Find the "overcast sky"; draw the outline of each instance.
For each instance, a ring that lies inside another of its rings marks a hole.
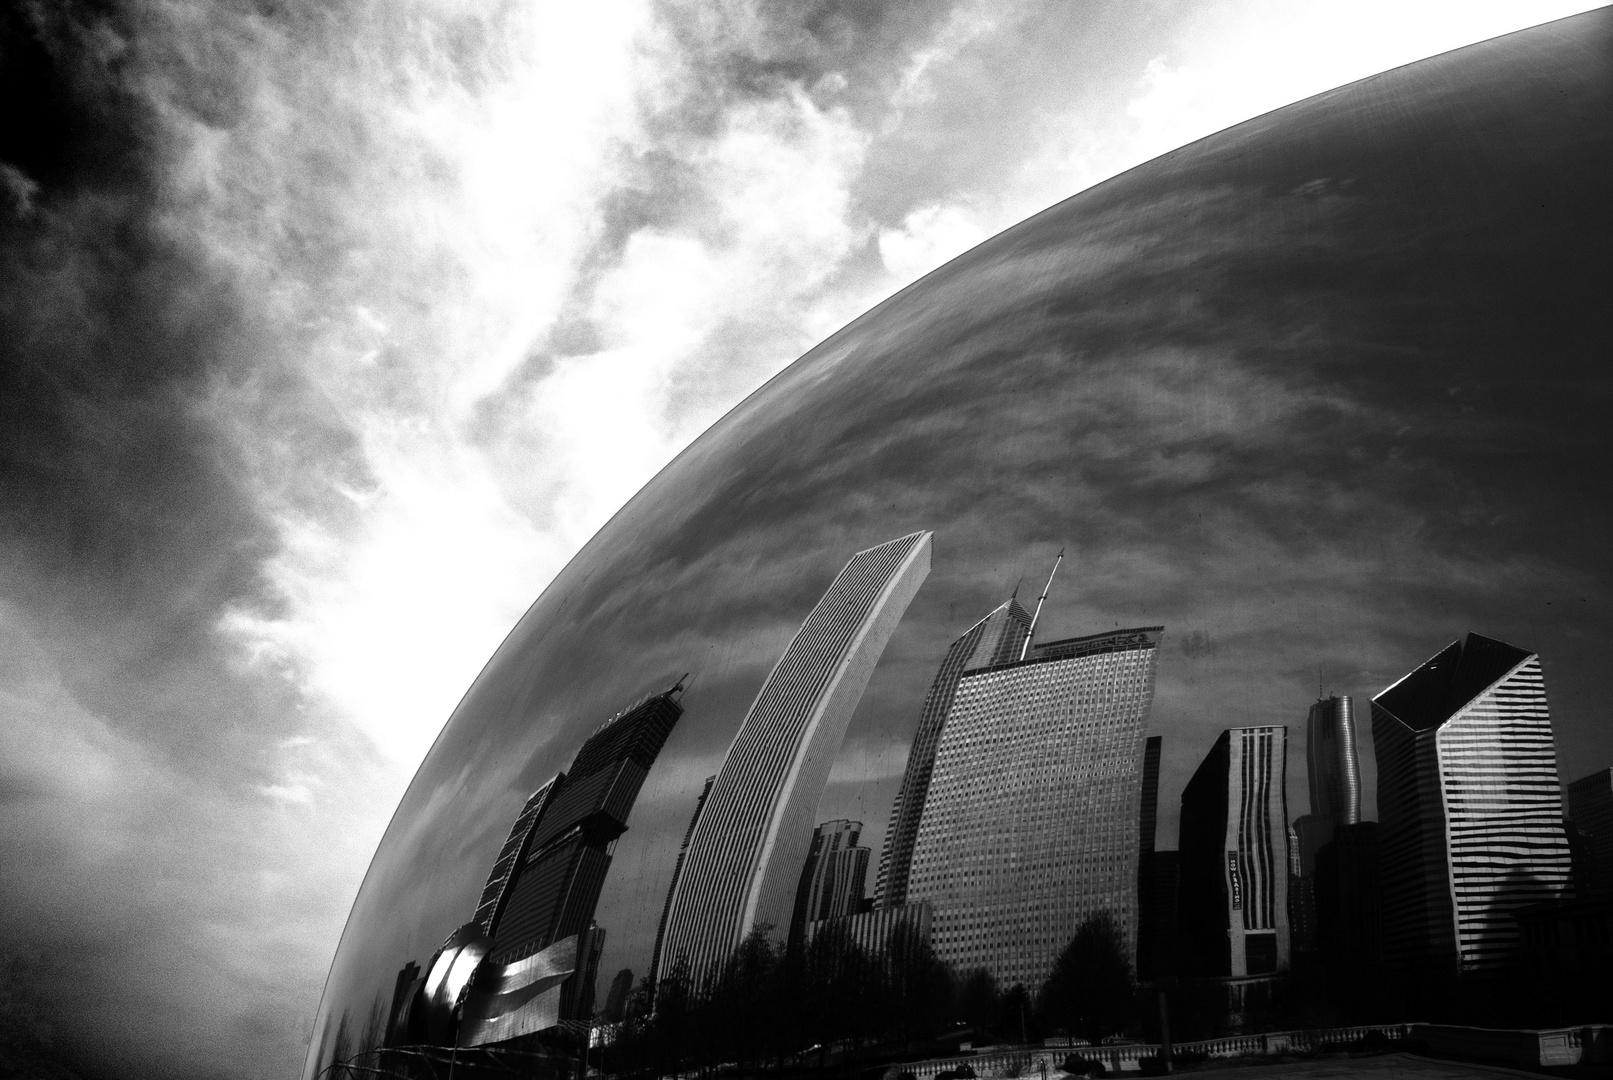
[[[1395,65],[1595,5],[1541,2],[794,4],[456,4],[444,3],[12,3],[0,17],[0,81],[9,102],[0,145],[0,949],[16,986],[0,1002],[63,1049],[92,1015],[91,1057],[123,1074],[285,1076],[295,1071],[342,922],[392,807],[449,712],[513,622],[588,537],[686,443],[757,385],[852,317],[978,241],[1073,192],[1228,124]]]

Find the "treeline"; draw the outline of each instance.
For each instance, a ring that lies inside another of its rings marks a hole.
[[[843,934],[820,933],[806,946],[793,951],[774,944],[766,931],[752,932],[703,994],[691,987],[685,971],[677,964],[657,985],[641,982],[620,1028],[598,1062],[603,1071],[628,1077],[711,1071],[732,1065],[743,1075],[765,1070],[792,1071],[836,1066],[839,1072],[897,1057],[954,1051],[959,1041],[1019,1043],[1062,1033],[1094,1043],[1131,1025],[1137,1013],[1135,984],[1119,931],[1106,912],[1081,926],[1045,984],[1032,991],[1020,985],[1001,987],[983,969],[961,974],[936,958],[926,942],[916,936],[897,934],[876,957]]]

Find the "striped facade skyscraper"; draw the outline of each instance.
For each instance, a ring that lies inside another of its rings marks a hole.
[[[869,849],[858,846],[863,822],[838,819],[819,824],[814,831],[806,860],[802,868],[790,928],[790,942],[799,944],[809,923],[856,913],[864,894],[870,854]]]
[[[1032,615],[1012,597],[974,625],[952,643],[924,700],[899,792],[894,802],[881,855],[875,895],[875,907],[898,907],[906,902],[913,851],[932,777],[937,747],[962,674],[967,670],[997,666],[1020,659],[1031,630]]]
[[[743,721],[695,825],[685,861],[674,887],[660,962],[664,970],[682,966],[695,988],[704,987],[753,928],[769,927],[782,935],[789,927],[800,871],[810,844],[815,810],[849,721],[890,636],[929,571],[933,534],[924,530],[855,554],[808,616],[769,675]]]
[[[1037,648],[1028,660],[964,673],[942,731],[912,860],[907,899],[932,905],[932,945],[938,957],[960,969],[985,968],[1003,985],[1039,986],[1085,917],[1107,909],[1125,935],[1128,953],[1135,943],[1139,832],[1145,732],[1153,696],[1161,627],[1149,627],[1054,642]]]
[[[1288,897],[1289,857],[1286,799],[1286,727],[1271,726],[1230,729],[1222,733],[1182,793],[1180,828],[1180,924],[1182,935],[1196,953],[1201,974],[1233,978],[1281,973],[1289,968],[1290,954]]]
[[[1384,959],[1391,966],[1433,965],[1480,970],[1506,961],[1520,943],[1514,909],[1561,896],[1572,873],[1551,726],[1539,656],[1502,642],[1469,633],[1373,699],[1372,722],[1378,767]]]

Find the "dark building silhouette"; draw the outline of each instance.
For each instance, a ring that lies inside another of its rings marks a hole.
[[[1604,768],[1567,785],[1568,816],[1586,845],[1579,856],[1583,864],[1582,875],[1584,895],[1613,892],[1613,769]]]
[[[1032,616],[1013,596],[953,641],[926,695],[898,794],[893,805],[880,860],[875,896],[876,906],[901,907],[906,901],[914,846],[934,768],[935,756],[943,728],[964,671],[997,666],[1020,659],[1031,630]]]
[[[1291,894],[1291,934],[1296,951],[1308,951],[1316,944],[1317,922],[1315,884],[1315,862],[1318,850],[1333,839],[1336,828],[1360,822],[1360,777],[1353,698],[1331,695],[1311,705],[1306,724],[1306,754],[1310,812],[1293,821],[1294,888]]]
[[[604,1023],[619,1023],[624,1019],[633,986],[633,971],[628,968],[622,968],[614,977],[607,994],[601,1018]]]
[[[1139,912],[1140,938],[1137,967],[1139,979],[1152,980],[1178,973],[1180,967],[1178,933],[1178,895],[1180,872],[1178,851],[1154,850],[1142,856],[1139,871]]]
[[[1287,896],[1289,869],[1285,790],[1286,727],[1256,727],[1225,730],[1184,789],[1181,806],[1179,928],[1199,970],[1187,974],[1240,978],[1276,974],[1288,970],[1290,954]]]
[[[1160,938],[1165,930],[1157,921],[1161,913],[1159,901],[1155,891],[1157,870],[1155,863],[1155,851],[1157,827],[1159,775],[1162,737],[1152,736],[1145,740],[1139,818],[1139,851],[1137,891],[1138,917],[1136,970],[1141,978],[1153,978],[1159,965]]]
[[[608,722],[584,743],[569,769],[532,797],[517,823],[519,827],[533,808],[522,849],[526,854],[513,874],[504,869],[502,854],[478,908],[478,917],[491,906],[484,925],[494,944],[489,959],[502,965],[537,952],[558,940],[589,928],[610,861],[609,845],[626,831],[629,813],[652,764],[683,711],[677,700],[682,684],[646,700]],[[497,887],[498,900],[489,896]]]
[[[610,846],[622,834],[644,779],[681,714],[682,683],[647,698],[607,721],[579,749],[568,772],[558,774],[526,799],[490,871],[472,920],[448,937],[419,976],[411,974],[412,963],[399,973],[387,1038],[392,1044],[483,1045],[532,1035],[568,1024],[586,1026],[592,1017],[597,966],[606,934],[592,919],[611,859]]]
[[[1373,698],[1373,728],[1378,767],[1384,959],[1391,967],[1450,971],[1491,968],[1509,961],[1519,945],[1516,908],[1559,898],[1569,885],[1571,862],[1565,834],[1553,738],[1540,660],[1535,653],[1470,633]]]
[[[1376,822],[1360,822],[1339,827],[1331,840],[1317,853],[1315,862],[1316,928],[1319,949],[1336,986],[1351,994],[1378,985],[1382,959],[1382,911],[1378,845],[1379,827]]]
[[[869,849],[858,846],[863,822],[839,819],[819,824],[815,830],[801,873],[787,941],[796,946],[802,941],[808,924],[857,913],[864,895],[870,855]]]

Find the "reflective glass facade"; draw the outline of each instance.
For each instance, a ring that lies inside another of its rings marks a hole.
[[[932,906],[932,943],[937,955],[960,969],[985,968],[1002,984],[1038,987],[1085,917],[1108,910],[1134,949],[1139,830],[1145,732],[1152,702],[1161,628],[1155,627],[1050,643],[1023,662],[963,674],[943,730],[914,852],[908,897]]]
[[[1034,983],[1032,959],[1067,941],[1066,897],[1125,903],[1134,890],[1140,807],[1085,779],[1102,762],[1097,736],[1058,714],[1084,664],[1154,664],[1153,733],[1162,734],[1158,880],[1167,881],[1178,797],[1199,756],[1229,725],[1304,715],[1321,665],[1388,685],[1422,658],[1407,636],[1433,621],[1530,641],[1542,596],[1590,596],[1552,607],[1551,687],[1564,703],[1600,700],[1609,605],[1579,590],[1608,579],[1605,501],[1584,497],[1605,481],[1608,314],[1600,278],[1613,177],[1605,59],[1613,14],[1595,13],[1387,73],[1229,129],[1095,186],[993,238],[868,311],[766,382],[649,481],[554,577],[471,684],[400,800],[351,908],[310,1033],[308,1077],[339,1061],[369,1069],[401,989],[435,974],[430,998],[451,1011],[490,945],[491,912],[514,899],[528,799],[570,764],[606,717],[688,674],[679,717],[613,841],[592,917],[603,937],[567,936],[494,972],[488,1000],[535,1000],[588,967],[643,976],[713,927],[713,955],[739,935],[747,903],[726,900],[712,871],[722,850],[756,883],[757,918],[784,930],[814,825],[839,818],[865,821],[864,847],[884,853],[887,817],[932,722],[1022,693],[1025,712],[977,726],[971,753],[1018,764],[993,772],[945,749],[953,719],[942,725],[918,831],[975,811],[952,775],[976,768],[1004,820],[926,871],[973,891],[1013,838],[1069,887],[1004,911],[1017,924],[945,930],[960,964],[1012,961]],[[1042,614],[1043,639],[1109,626],[1170,625],[1150,656],[1033,654],[1030,664],[958,679],[948,710],[925,704],[959,635],[1068,545],[1075,586]],[[920,588],[873,614],[823,618],[823,627],[868,627],[866,647],[817,651],[803,625],[855,553],[933,530],[933,570]],[[1442,797],[1436,758],[1394,752],[1379,738],[1378,809],[1386,842],[1394,807]],[[808,669],[862,693],[819,692],[783,679],[785,653]],[[1450,854],[1441,829],[1409,836],[1438,875]],[[1184,849],[1174,870],[1183,921],[1193,900]],[[741,769],[742,746],[801,763]],[[775,820],[774,877],[751,873]],[[1041,723],[1066,747],[1013,741]],[[698,880],[712,902],[679,904]],[[1141,716],[1129,753],[1141,773]],[[1212,883],[1226,876],[1224,830]],[[1590,724],[1565,705],[1555,723]],[[1524,713],[1489,730],[1528,729]],[[1042,853],[1032,832],[1067,846]],[[1581,759],[1576,777],[1609,764]]]

